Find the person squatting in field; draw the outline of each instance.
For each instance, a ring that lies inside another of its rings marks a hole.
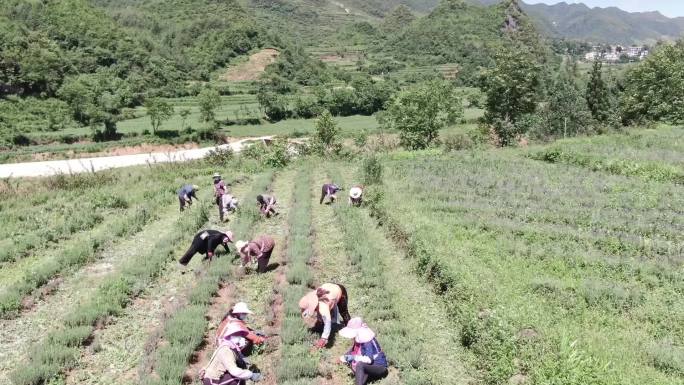
[[[223,211],[225,213],[231,212],[235,212],[237,210],[238,206],[238,199],[233,196],[234,195],[228,194],[227,193],[222,195],[221,200]]]
[[[340,330],[339,334],[343,337],[354,340],[352,347],[345,354],[340,357],[340,362],[348,365],[353,372],[355,377],[355,385],[366,385],[369,380],[376,380],[387,376],[388,372],[388,364],[387,359],[375,336],[375,333],[365,324],[361,318],[355,317],[350,320],[344,328]]]
[[[276,200],[274,196],[264,195],[258,195],[256,198],[261,214],[268,218],[272,215],[278,215],[278,212],[275,211]]]
[[[235,325],[231,325],[225,331],[224,335],[220,340],[217,349],[215,350],[208,363],[199,373],[203,385],[244,385],[248,379],[255,382],[261,381],[264,378],[262,374],[247,369],[249,364],[241,351],[247,346],[247,331]]]
[[[322,348],[326,346],[332,330],[332,322],[334,317],[335,322],[339,324],[339,316],[341,315],[345,325],[350,319],[348,308],[348,296],[346,288],[342,285],[330,283],[324,283],[315,290],[308,293],[300,299],[299,306],[302,318],[309,328],[313,328],[322,325],[323,329],[321,336],[315,344],[316,347]]]
[[[360,186],[355,186],[350,189],[349,194],[349,202],[348,200],[349,205],[358,206],[360,206],[362,202],[363,196],[363,186],[358,185]]]
[[[321,191],[321,195],[320,199],[319,204],[322,204],[326,198],[330,198],[330,203],[334,202],[336,198],[336,193],[342,189],[337,185],[332,183],[327,183],[322,186]]]
[[[205,254],[205,260],[207,259],[211,261],[216,249],[219,245],[223,245],[226,251],[228,252],[228,243],[233,243],[233,235],[231,231],[206,230],[202,230],[195,235],[191,245],[184,255],[179,259],[179,263],[184,266],[188,266],[187,265],[196,253]]]
[[[219,211],[219,217],[222,222],[224,220],[223,197],[228,191],[228,189],[220,174],[216,172],[213,176],[214,191],[215,201]]]
[[[267,270],[270,258],[275,245],[274,239],[265,235],[263,235],[251,241],[237,241],[235,245],[241,258],[241,265],[246,266],[251,263],[257,263],[258,266],[257,271],[264,274]]]
[[[183,212],[185,208],[186,204],[191,207],[193,198],[197,200],[196,193],[200,188],[196,185],[191,185],[187,184],[182,186],[178,192],[178,196],[180,205],[180,211]]]
[[[227,331],[232,328],[236,327],[247,332],[246,337],[248,346],[242,351],[249,351],[252,345],[260,345],[265,342],[266,338],[262,333],[256,332],[247,326],[246,321],[249,315],[254,314],[248,307],[246,303],[242,302],[238,302],[224,317],[219,325],[217,330],[215,343],[217,347],[221,339],[225,337]]]

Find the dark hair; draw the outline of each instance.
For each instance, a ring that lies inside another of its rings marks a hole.
[[[264,201],[263,195],[257,195],[256,200],[258,201],[256,202],[263,203]]]

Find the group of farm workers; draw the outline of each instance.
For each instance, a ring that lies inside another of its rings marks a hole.
[[[298,303],[302,319],[306,326],[321,333],[313,347],[321,349],[327,346],[334,326],[342,322],[345,326],[338,331],[340,336],[353,340],[353,344],[345,354],[339,357],[339,363],[347,365],[354,374],[356,385],[364,385],[370,381],[385,377],[388,373],[388,363],[384,353],[373,332],[359,317],[351,318],[348,308],[349,297],[345,286],[335,283],[324,283],[303,296]],[[256,382],[263,380],[262,373],[250,370],[251,364],[247,358],[253,346],[265,343],[270,337],[247,326],[247,317],[253,313],[245,302],[239,302],[232,307],[219,324],[215,338],[215,351],[204,368],[199,372],[203,385],[243,385],[248,380]],[[269,269],[269,261],[275,245],[274,239],[264,234],[248,241],[234,241],[234,234],[228,230],[202,230],[195,235],[191,245],[178,262],[185,267],[196,253],[204,254],[204,260],[211,262],[218,247],[223,246],[227,253],[230,242],[234,244],[243,267],[256,264],[258,273],[266,273]],[[237,210],[239,201],[228,192],[230,184],[226,184],[218,173],[213,175],[214,183],[214,194],[219,211],[219,218],[223,222],[226,213]],[[259,195],[256,200],[261,214],[267,218],[277,215],[275,197],[271,195]],[[335,183],[326,183],[321,188],[320,204],[333,204],[337,198],[337,193],[343,189]],[[184,185],[178,192],[181,211],[191,205],[198,189],[197,185]],[[352,186],[349,192],[348,205],[360,206],[363,198],[363,185]]]

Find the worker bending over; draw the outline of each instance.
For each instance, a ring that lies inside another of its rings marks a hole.
[[[241,258],[242,266],[246,266],[251,263],[257,263],[258,267],[257,271],[264,274],[267,270],[270,258],[275,245],[274,239],[268,236],[263,235],[251,241],[236,241],[236,247]]]
[[[244,385],[248,379],[255,382],[261,381],[263,378],[262,374],[251,371],[247,369],[248,364],[242,352],[247,343],[246,336],[248,332],[236,326],[229,326],[225,332],[224,337],[220,339],[218,347],[214,352],[206,366],[199,373],[203,385]]]
[[[315,290],[308,293],[300,299],[299,304],[302,318],[309,328],[313,328],[322,325],[323,329],[320,339],[315,343],[315,347],[322,348],[326,346],[332,329],[332,322],[334,317],[335,322],[339,324],[339,316],[341,315],[345,324],[350,320],[348,308],[348,295],[345,287],[338,284],[328,283],[324,283]]]
[[[196,194],[199,188],[197,185],[191,185],[187,184],[182,186],[178,192],[178,196],[180,205],[180,212],[184,211],[186,204],[191,207],[192,203],[192,198],[197,199]]]
[[[343,337],[355,340],[352,346],[344,355],[340,357],[340,361],[348,365],[354,373],[355,377],[355,385],[366,385],[369,380],[376,380],[387,376],[388,372],[388,365],[386,357],[375,336],[375,333],[365,324],[361,318],[355,317],[350,320],[345,328],[341,329],[339,334]]]
[[[238,199],[230,194],[227,193],[222,196],[222,204],[223,212],[226,213],[230,212],[234,212],[237,210],[238,206]]]
[[[188,266],[187,265],[196,253],[205,254],[205,258],[210,260],[213,258],[216,248],[222,244],[228,253],[228,243],[233,243],[233,235],[231,231],[206,230],[202,230],[195,235],[190,247],[183,256],[179,259],[179,263],[184,266]]]
[[[358,206],[360,206],[362,202],[363,196],[363,187],[361,186],[355,186],[350,189],[349,194],[349,205]]]
[[[330,198],[330,203],[334,202],[336,198],[336,193],[342,189],[337,185],[332,183],[327,183],[322,186],[321,191],[321,195],[319,204],[322,204],[326,198]]]
[[[253,313],[244,302],[238,302],[223,319],[218,328],[217,331],[215,344],[218,346],[221,339],[225,337],[227,331],[232,327],[237,327],[247,332],[246,336],[248,347],[245,349],[249,349],[253,345],[260,345],[264,343],[266,339],[262,333],[255,332],[250,328],[246,324],[247,317]]]
[[[219,217],[222,222],[224,220],[223,199],[224,194],[228,193],[227,187],[220,174],[216,172],[213,176],[214,191],[215,201],[219,211]]]
[[[276,201],[275,196],[263,195],[258,195],[256,198],[261,214],[268,218],[272,215],[278,215],[275,209]]]

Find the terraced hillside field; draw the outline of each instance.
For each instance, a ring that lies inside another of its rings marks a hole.
[[[264,375],[266,384],[353,384],[348,368],[336,363],[350,342],[336,335],[323,350],[311,348],[318,335],[303,325],[297,303],[302,294],[324,282],[342,282],[349,291],[351,316],[361,316],[377,333],[390,361],[390,375],[379,384],[680,384],[684,369],[684,254],[684,188],[677,178],[652,178],[543,155],[557,152],[591,154],[592,159],[616,159],[678,169],[683,129],[670,128],[555,143],[549,147],[451,152],[390,152],[378,156],[382,177],[372,173],[371,161],[302,158],[282,169],[270,169],[239,158],[220,165],[203,162],[126,169],[81,176],[3,182],[0,311],[0,384],[197,384],[197,374],[214,351],[213,338],[220,320],[233,303],[245,300],[255,312],[249,324],[271,336],[264,347],[254,351],[250,360]],[[232,248],[208,265],[196,256],[185,274],[176,262],[199,228],[231,229],[240,240],[268,233],[277,243],[266,274],[239,267]],[[210,174],[221,171],[242,203],[241,210],[220,224],[213,200]],[[319,204],[320,185],[331,180],[347,188],[364,182],[366,203],[360,208],[347,206],[345,192],[334,204]],[[199,202],[180,214],[175,191],[184,182],[200,185]],[[280,215],[265,220],[253,204],[256,195],[267,192],[277,196]]]

